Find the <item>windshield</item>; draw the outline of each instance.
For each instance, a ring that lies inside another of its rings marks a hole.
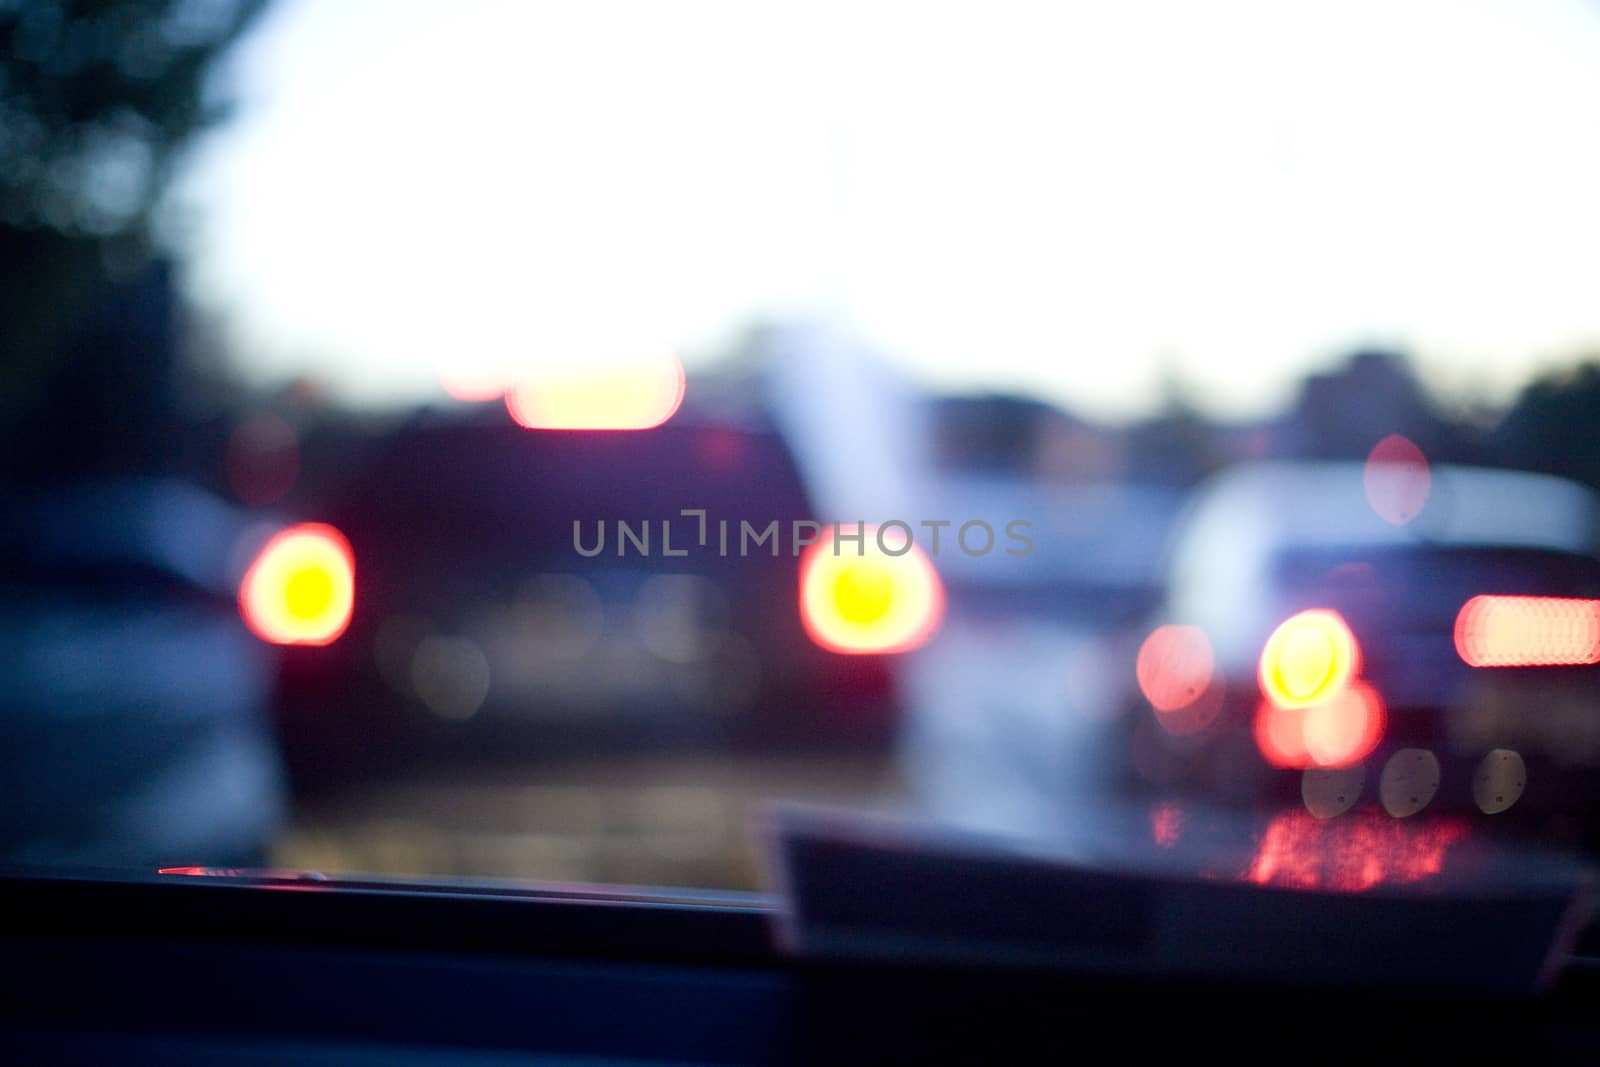
[[[1600,808],[1600,305],[1593,297],[1600,224],[1600,9],[1578,0],[1479,4],[767,5],[51,0],[0,4],[0,244],[9,269],[0,297],[0,782],[0,863],[30,869],[239,870],[772,890],[759,827],[774,803],[811,803],[1066,846],[1105,833],[1129,862],[1176,854],[1197,875],[1338,891],[1427,884],[1481,841],[1588,854]]]

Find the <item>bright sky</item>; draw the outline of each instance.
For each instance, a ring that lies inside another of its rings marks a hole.
[[[914,4],[281,0],[238,54],[232,77],[243,111],[196,159],[183,196],[196,210],[190,291],[226,319],[244,368],[260,382],[310,372],[350,399],[386,402],[438,396],[437,367],[568,359],[670,343],[694,368],[758,316],[821,315],[853,327],[934,386],[1021,387],[1105,416],[1149,410],[1165,372],[1178,372],[1217,413],[1258,414],[1281,403],[1300,375],[1363,340],[1407,343],[1439,386],[1454,393],[1502,396],[1531,373],[1600,340],[1600,5],[1582,0],[1388,0]]]

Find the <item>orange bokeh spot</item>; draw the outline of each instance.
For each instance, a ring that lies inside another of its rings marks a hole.
[[[1304,768],[1311,764],[1304,741],[1304,725],[1306,710],[1302,708],[1282,708],[1264,699],[1258,706],[1254,722],[1254,736],[1259,751],[1268,763],[1279,768]]]
[[[240,613],[251,630],[263,639],[276,644],[325,645],[337,639],[349,624],[353,607],[354,583],[354,560],[348,541],[335,528],[324,524],[306,523],[283,530],[268,541],[246,571],[239,590]]]
[[[1304,709],[1302,736],[1306,754],[1313,765],[1325,768],[1345,767],[1358,762],[1372,752],[1382,738],[1386,717],[1384,705],[1376,690],[1365,682],[1354,682],[1323,703]]]
[[[1171,712],[1196,704],[1211,684],[1215,666],[1212,647],[1202,628],[1188,625],[1164,625],[1156,628],[1141,645],[1136,661],[1136,677],[1141,692],[1158,712]]]
[[[1431,488],[1431,470],[1425,455],[1415,443],[1398,434],[1392,434],[1379,441],[1370,452],[1364,468],[1364,489],[1369,504],[1377,515],[1393,525],[1405,525],[1417,517],[1423,509]]]
[[[1261,656],[1258,675],[1262,694],[1280,707],[1305,707],[1325,701],[1345,685],[1360,669],[1359,646],[1342,616],[1331,610],[1315,609],[1296,614],[1279,625],[1268,638]]]
[[[1454,630],[1455,646],[1462,660],[1473,667],[1502,667],[1600,664],[1600,600],[1550,597],[1479,595],[1468,600],[1459,611]]]
[[[568,365],[551,371],[523,377],[504,393],[506,406],[513,419],[524,428],[552,430],[644,430],[664,424],[680,408],[685,390],[685,371],[676,354],[667,353],[625,364],[585,368]]]
[[[1322,703],[1305,707],[1281,707],[1265,699],[1258,705],[1254,722],[1254,735],[1258,750],[1268,763],[1279,768],[1342,767],[1356,763],[1371,753],[1383,736],[1387,714],[1380,696],[1370,685],[1358,681],[1343,688]]]
[[[846,654],[895,653],[917,648],[931,638],[943,619],[945,590],[937,571],[921,548],[888,531],[884,543],[892,550],[904,547],[904,554],[892,555],[878,549],[875,527],[864,527],[862,553],[858,555],[853,529],[835,554],[834,527],[823,528],[816,543],[807,546],[800,561],[799,598],[802,623],[809,637],[822,648]]]

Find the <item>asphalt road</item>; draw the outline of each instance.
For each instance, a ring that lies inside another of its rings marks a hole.
[[[521,766],[455,766],[400,781],[362,785],[298,806],[270,857],[276,866],[325,872],[591,882],[740,889],[766,888],[757,845],[759,815],[766,804],[787,801],[893,809],[906,804],[906,794],[889,754],[783,754],[721,753],[609,756]]]

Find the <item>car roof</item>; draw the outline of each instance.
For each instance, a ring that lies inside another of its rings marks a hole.
[[[1201,490],[1184,526],[1184,536],[1202,538],[1224,552],[1234,538],[1245,537],[1260,548],[1348,546],[1371,547],[1416,545],[1521,547],[1594,554],[1600,537],[1600,500],[1585,486],[1554,476],[1520,471],[1441,464],[1432,466],[1422,509],[1412,521],[1400,525],[1381,518],[1367,500],[1367,465],[1359,462],[1268,461],[1231,467]]]

